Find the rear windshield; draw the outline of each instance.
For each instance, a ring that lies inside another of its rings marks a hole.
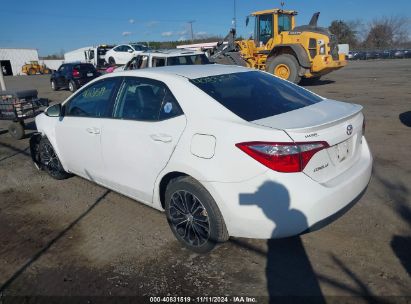
[[[248,121],[252,121],[280,114],[320,102],[322,98],[300,87],[289,82],[285,81],[266,73],[254,71],[220,75],[191,79],[190,81],[225,107],[241,118]]]
[[[76,65],[74,68],[78,70],[86,72],[89,71],[95,71],[95,67],[91,64],[78,64],[80,65]]]
[[[208,64],[210,63],[207,57],[203,54],[198,54],[200,55],[189,55],[183,56],[169,57],[167,60],[167,64],[168,66],[181,65],[199,65]]]

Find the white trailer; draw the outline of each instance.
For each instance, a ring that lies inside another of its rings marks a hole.
[[[338,52],[339,54],[343,54],[348,55],[349,53],[349,44],[338,44]]]
[[[80,48],[66,53],[64,55],[64,60],[66,63],[73,62],[80,62],[89,63],[93,64],[96,68],[103,68],[105,65],[105,53],[114,46],[108,45],[100,45],[98,46],[93,46]]]

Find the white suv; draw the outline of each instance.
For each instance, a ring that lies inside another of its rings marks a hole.
[[[140,53],[148,49],[145,45],[137,44],[123,44],[115,47],[108,51],[105,55],[105,61],[109,64],[125,64],[135,56]]]
[[[167,50],[151,50],[140,53],[134,57],[124,66],[116,68],[115,71],[132,70],[154,67],[168,66],[183,65],[198,65],[211,64],[204,52],[199,51],[195,51],[184,49],[169,49]]]

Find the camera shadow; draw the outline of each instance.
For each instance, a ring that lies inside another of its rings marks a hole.
[[[318,280],[299,236],[281,238],[288,235],[290,227],[303,231],[308,227],[307,218],[303,213],[290,207],[290,196],[288,190],[282,185],[273,181],[269,181],[261,185],[256,192],[240,194],[239,199],[241,205],[254,205],[259,207],[263,211],[264,215],[274,223],[275,227],[272,232],[272,237],[278,239],[273,239],[267,240],[266,266],[265,273],[266,271],[267,288],[271,302],[279,300],[277,297],[287,296],[288,299],[296,297],[309,297],[317,303],[325,303]],[[236,245],[251,248],[244,242],[240,240],[235,240]]]

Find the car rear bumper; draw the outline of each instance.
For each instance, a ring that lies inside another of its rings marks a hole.
[[[372,168],[372,157],[366,140],[363,138],[361,157],[352,167],[337,177],[325,183],[318,183],[303,173],[284,174],[269,170],[260,175],[243,182],[237,183],[205,182],[204,185],[214,198],[219,206],[225,221],[230,236],[268,239],[287,237],[319,229],[327,224],[354,204],[365,190],[370,180]]]
[[[88,78],[84,78],[74,79],[78,87],[80,87],[86,84],[92,80],[96,78],[97,77],[90,77]]]

